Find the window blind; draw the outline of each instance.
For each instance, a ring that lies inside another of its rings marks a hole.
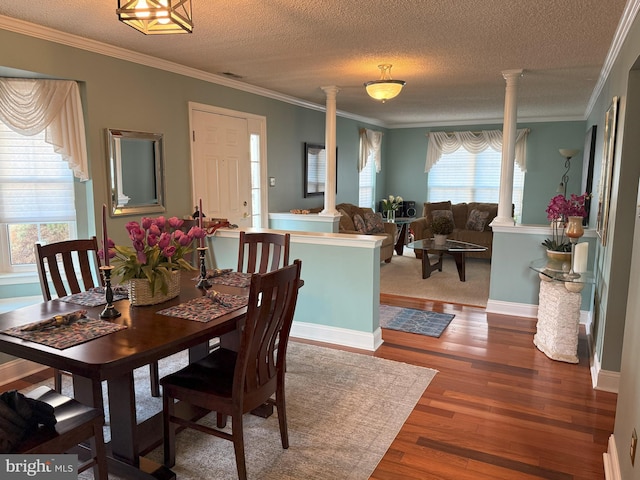
[[[0,121],[0,223],[23,223],[36,222],[43,223],[52,222],[75,221],[76,217],[74,200],[73,175],[67,162],[63,161],[60,155],[54,152],[53,147],[44,141],[44,131],[34,136],[25,136],[15,133]]]

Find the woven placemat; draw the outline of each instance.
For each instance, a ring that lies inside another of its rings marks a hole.
[[[95,307],[100,305],[104,305],[107,303],[105,295],[105,287],[96,287],[86,291],[62,297],[59,300],[70,303],[91,307]],[[128,291],[126,287],[120,286],[112,287],[113,295],[113,302],[129,298],[128,297]]]
[[[247,305],[248,301],[248,297],[244,296],[220,294],[221,299],[227,306],[221,304],[213,301],[208,297],[204,296],[157,312],[159,314],[187,319],[206,323],[219,317],[243,307]]]
[[[209,282],[213,284],[218,284],[237,287],[245,288],[249,286],[251,282],[252,274],[248,273],[236,272],[227,272],[225,274],[211,278],[209,278]]]
[[[114,324],[104,320],[98,320],[90,318],[81,318],[67,325],[53,326],[41,330],[29,331],[23,331],[24,328],[41,322],[35,322],[19,327],[14,327],[1,332],[5,334],[51,347],[62,350],[123,329],[128,328],[124,325]]]

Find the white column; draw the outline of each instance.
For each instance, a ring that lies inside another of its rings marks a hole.
[[[325,144],[327,164],[325,181],[324,204],[324,208],[319,215],[332,216],[338,216],[339,214],[335,207],[336,185],[336,97],[339,90],[338,86],[327,86],[322,88],[326,95],[326,115],[325,138]]]
[[[515,144],[517,129],[517,90],[519,79],[523,73],[523,69],[518,70],[508,70],[501,72],[506,82],[506,87],[504,113],[502,155],[499,199],[497,216],[491,223],[492,226],[501,225],[514,225],[514,220],[512,214],[513,178],[515,155]]]

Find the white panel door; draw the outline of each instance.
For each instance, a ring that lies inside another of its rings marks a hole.
[[[196,110],[192,114],[193,138],[192,136],[194,154],[192,168],[194,191],[194,197],[202,199],[204,214],[209,218],[226,218],[233,224],[240,226],[251,226],[251,185],[248,123],[246,119]]]

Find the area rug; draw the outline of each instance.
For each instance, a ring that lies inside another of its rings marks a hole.
[[[286,393],[290,449],[282,450],[276,413],[266,420],[249,414],[244,417],[246,459],[249,478],[264,480],[321,480],[334,479],[365,480],[369,478],[437,371],[430,369],[360,354],[291,342],[287,359]],[[204,478],[238,479],[232,442],[187,429],[177,435],[177,462],[173,470],[181,480],[200,480]],[[161,410],[161,400],[149,396],[148,366],[135,370],[138,418],[145,418]],[[173,371],[186,363],[186,353],[180,353],[159,362],[161,376]],[[162,447],[158,447],[147,456],[158,462],[162,462]],[[215,415],[209,415],[202,420],[211,426],[215,426]],[[92,471],[85,471],[78,478],[93,479]],[[65,375],[65,389],[71,388]]]
[[[443,271],[434,271],[428,279],[422,279],[421,266],[421,260],[415,257],[413,250],[405,248],[403,256],[394,255],[390,263],[380,263],[380,290],[382,294],[390,294],[423,299],[485,308],[488,302],[490,281],[491,264],[488,259],[467,258],[466,263],[466,282],[460,282],[453,257],[447,255],[443,256]]]
[[[456,315],[450,314],[442,313],[405,308],[380,304],[380,326],[384,328],[435,337],[439,338]]]

